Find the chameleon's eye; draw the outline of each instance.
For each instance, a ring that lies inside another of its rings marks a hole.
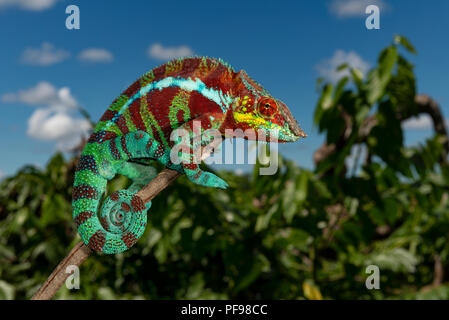
[[[276,103],[274,99],[270,98],[262,98],[258,103],[257,108],[258,112],[262,117],[267,118],[271,118],[277,113],[278,109],[277,103]]]

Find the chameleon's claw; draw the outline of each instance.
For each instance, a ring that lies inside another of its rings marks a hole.
[[[228,189],[226,188],[230,185],[227,182],[217,176],[213,174],[210,174],[216,179],[213,179],[213,185],[209,185],[212,187],[214,187],[222,189]]]
[[[222,189],[228,189],[226,188],[230,185],[228,183],[223,180],[219,179],[221,180],[221,184],[216,187]]]
[[[189,180],[196,184],[204,186],[225,189],[229,186],[228,183],[214,174],[209,172],[201,171],[200,172],[195,174],[191,174],[190,172],[186,172],[186,174]]]

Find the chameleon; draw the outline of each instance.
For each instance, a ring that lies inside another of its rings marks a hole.
[[[261,85],[250,78],[244,70],[236,71],[221,59],[197,56],[174,59],[145,73],[115,99],[96,124],[81,153],[75,173],[72,196],[73,218],[78,232],[83,242],[94,251],[110,254],[122,253],[133,246],[144,233],[147,222],[147,213],[152,202],[144,203],[136,192],[154,178],[158,172],[151,165],[151,161],[158,161],[166,167],[186,175],[189,180],[197,185],[226,189],[228,184],[213,173],[201,170],[194,151],[194,144],[170,138],[174,130],[183,129],[190,138],[194,137],[194,122],[199,121],[203,129],[214,129],[224,135],[226,129],[253,129],[272,137],[276,134],[278,142],[293,142],[306,135],[283,102],[271,96]],[[107,183],[118,174],[128,177],[133,183],[126,189],[115,191],[105,198]],[[170,157],[171,151],[182,144],[183,148],[177,153],[183,161],[178,163]],[[250,139],[261,140],[261,134],[256,134]]]

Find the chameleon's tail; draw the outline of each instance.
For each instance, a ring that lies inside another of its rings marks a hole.
[[[82,154],[75,177],[72,203],[73,209],[73,218],[77,226],[78,231],[85,244],[95,251],[100,251],[107,254],[112,254],[123,252],[136,243],[139,238],[143,235],[147,221],[146,211],[148,210],[150,205],[145,205],[141,198],[134,193],[127,190],[122,190],[112,193],[104,202],[100,211],[100,218],[97,214],[100,204],[101,199],[106,190],[107,183],[107,179],[100,175],[94,155],[90,155]]]

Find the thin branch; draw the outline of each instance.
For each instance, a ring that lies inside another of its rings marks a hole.
[[[50,300],[64,283],[70,274],[66,272],[66,268],[71,265],[79,266],[91,255],[92,251],[81,241],[75,245],[75,246],[64,259],[60,262],[52,273],[38,291],[33,295],[32,300]],[[169,169],[164,169],[142,189],[138,191],[137,195],[146,203],[155,198],[157,195],[182,174],[177,171]],[[202,149],[202,153],[201,160],[205,160],[222,141],[215,139],[211,144]]]
[[[71,265],[80,266],[90,255],[92,251],[82,242],[78,242],[75,246],[70,252],[58,265],[52,273],[38,291],[33,295],[32,300],[50,300],[65,281],[69,275],[69,273],[66,273],[66,268]]]
[[[443,283],[444,277],[444,268],[439,254],[434,255],[434,278],[432,283],[421,288],[420,291],[422,292],[426,292],[438,287]]]

